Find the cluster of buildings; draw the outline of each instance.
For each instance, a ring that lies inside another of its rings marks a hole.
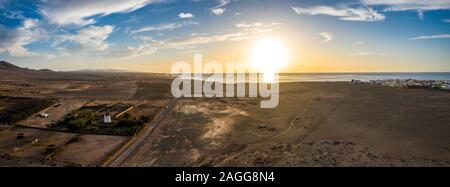
[[[360,80],[353,80],[352,78],[351,83],[361,85],[359,84],[373,85],[377,85],[395,87],[408,88],[429,89],[433,89],[450,91],[450,83],[449,81],[439,80],[426,80],[404,79],[398,79],[376,80],[371,80],[368,82],[364,82]]]

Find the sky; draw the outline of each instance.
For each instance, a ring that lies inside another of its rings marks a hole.
[[[25,67],[40,69],[67,70],[94,69],[119,69],[131,71],[154,72],[169,72],[172,64],[179,61],[192,62],[194,53],[201,53],[205,62],[212,61],[223,63],[230,61],[239,62],[248,62],[251,51],[257,41],[268,38],[275,39],[284,45],[289,58],[288,63],[279,71],[286,72],[450,72],[450,0],[251,0],[95,0],[0,0],[0,59]]]

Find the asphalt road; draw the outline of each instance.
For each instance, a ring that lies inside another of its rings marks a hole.
[[[142,131],[128,143],[118,151],[118,153],[113,156],[108,160],[105,162],[103,166],[108,167],[120,167],[125,161],[133,156],[142,146],[145,142],[146,139],[150,136],[154,129],[159,123],[175,105],[179,98],[175,98],[170,101],[158,115],[147,125],[143,131]]]

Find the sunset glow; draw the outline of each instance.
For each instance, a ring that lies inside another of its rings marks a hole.
[[[288,62],[288,56],[287,51],[285,47],[281,42],[275,39],[271,38],[267,38],[256,41],[252,48],[250,62],[250,66],[260,72],[264,73],[264,80],[267,82],[273,82],[275,77],[274,78],[274,73],[278,73],[280,69],[286,66]]]

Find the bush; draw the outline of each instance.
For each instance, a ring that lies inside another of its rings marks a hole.
[[[118,127],[125,128],[123,129],[126,134],[131,135],[137,133],[145,123],[146,122],[140,119],[132,118],[134,119],[122,119],[118,121],[117,126]]]
[[[132,116],[128,113],[125,113],[123,117],[125,119],[130,119],[131,117]]]
[[[74,130],[78,130],[86,128],[87,124],[87,120],[85,119],[76,119],[66,122],[69,124],[67,124],[69,129]]]
[[[118,121],[117,126],[122,127],[129,127],[138,126],[142,126],[145,122],[141,120],[131,119],[123,119]]]
[[[151,121],[152,117],[148,116],[140,116],[139,120],[144,121],[142,122],[147,123]]]
[[[65,123],[68,127],[69,129],[74,130],[78,130],[85,129],[88,125],[92,124],[95,119],[95,113],[91,111],[77,111],[70,114],[66,117]]]

